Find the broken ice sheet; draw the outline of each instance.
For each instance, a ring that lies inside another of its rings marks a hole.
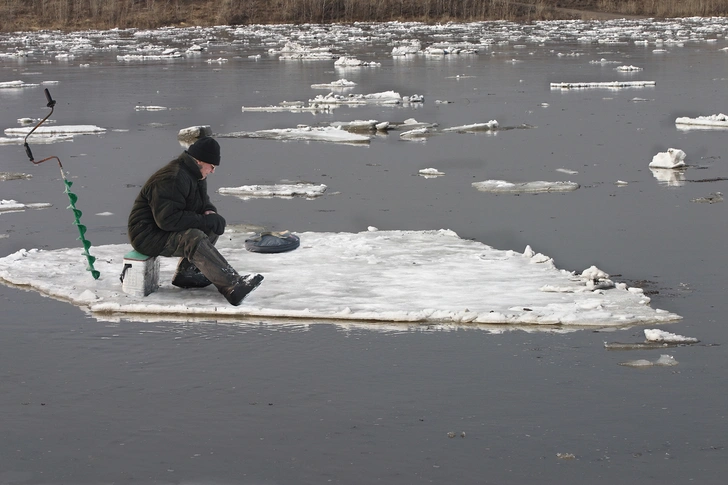
[[[122,293],[119,277],[123,264],[123,257],[132,247],[128,244],[94,246],[95,268],[102,273],[98,280],[87,277],[85,261],[76,247],[55,250],[23,249],[0,259],[0,282],[21,285],[77,305],[93,314],[150,315],[183,315],[187,319],[246,317],[268,319],[297,319],[309,322],[325,321],[373,322],[433,325],[488,325],[589,328],[665,323],[680,320],[680,315],[649,307],[649,298],[621,283],[610,289],[590,290],[587,283],[599,271],[589,270],[585,276],[557,269],[551,258],[529,249],[523,253],[498,250],[479,242],[460,238],[453,231],[380,231],[373,229],[357,233],[299,233],[301,247],[290,252],[277,254],[257,254],[244,250],[244,241],[253,234],[227,230],[218,240],[217,248],[238,271],[263,274],[266,280],[238,307],[230,306],[213,287],[185,291],[170,284],[177,262],[176,258],[160,258],[160,289],[145,298]],[[559,287],[562,292],[544,291],[543,287]],[[88,290],[96,296],[91,301]],[[449,275],[443,284],[442,274]]]

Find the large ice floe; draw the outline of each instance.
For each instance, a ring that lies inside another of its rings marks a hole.
[[[145,298],[123,293],[119,278],[123,264],[123,257],[132,247],[128,244],[94,246],[95,267],[102,275],[95,281],[88,272],[80,248],[20,250],[0,259],[0,282],[28,288],[72,303],[95,315],[121,315],[127,318],[145,315],[207,319],[230,318],[301,319],[311,322],[332,321],[469,325],[496,324],[523,326],[612,327],[671,322],[681,319],[680,315],[649,307],[650,300],[641,289],[612,282],[607,274],[593,266],[580,273],[557,269],[552,259],[527,247],[523,253],[496,249],[479,242],[461,238],[450,230],[422,231],[379,231],[374,228],[358,233],[300,233],[300,248],[276,255],[246,252],[244,242],[254,234],[232,228],[220,237],[217,246],[230,263],[242,273],[255,272],[265,275],[264,283],[238,307],[230,306],[212,285],[204,289],[184,290],[170,285],[177,258],[160,258],[160,288]]]

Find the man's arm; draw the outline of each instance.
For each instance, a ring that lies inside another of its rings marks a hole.
[[[149,202],[155,222],[159,228],[165,231],[174,232],[181,231],[192,228],[200,229],[204,231],[206,228],[203,215],[192,211],[185,210],[186,205],[186,200],[183,193],[175,185],[173,180],[168,185],[158,184],[149,191]]]

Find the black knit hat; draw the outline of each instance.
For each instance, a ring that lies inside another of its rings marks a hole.
[[[193,143],[186,151],[187,154],[200,161],[208,163],[216,166],[220,166],[220,147],[217,141],[211,137],[206,136],[200,138]]]

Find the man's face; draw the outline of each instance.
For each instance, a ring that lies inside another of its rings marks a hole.
[[[207,162],[203,162],[198,160],[198,165],[200,169],[202,175],[201,179],[204,180],[210,173],[214,173],[216,166],[208,163]]]

